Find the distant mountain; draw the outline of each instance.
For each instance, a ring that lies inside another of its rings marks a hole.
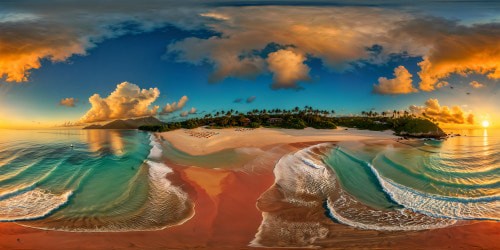
[[[85,129],[136,129],[141,126],[148,125],[160,125],[165,124],[156,118],[151,116],[149,117],[140,118],[134,119],[120,120],[116,120],[101,126],[102,125],[92,125],[82,128]]]
[[[91,125],[89,126],[83,128],[85,129],[100,129],[103,127],[100,125]]]

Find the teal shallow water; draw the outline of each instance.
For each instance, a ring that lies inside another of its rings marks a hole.
[[[170,185],[164,176],[172,171],[161,163],[161,159],[151,159],[153,154],[152,137],[148,133],[132,130],[118,130],[16,131],[0,130],[0,221],[16,221],[26,225],[44,228],[79,231],[119,231],[156,229],[173,223],[189,213],[190,205],[187,201],[187,196],[179,189]],[[154,202],[164,203],[156,207],[151,204]],[[163,211],[167,207],[177,211]],[[166,185],[157,189],[158,185]]]
[[[368,143],[352,142],[342,143],[325,158],[325,162],[334,170],[343,188],[361,202],[376,209],[390,209],[402,206],[431,216],[455,219],[485,219],[500,220],[500,138],[498,131],[472,130],[465,136],[450,138],[444,141],[430,141],[416,140],[407,142],[403,145],[398,143]]]
[[[166,158],[180,164],[212,168],[241,166],[264,152],[251,148],[226,150],[203,156],[193,156],[175,149],[168,142],[157,140],[148,133],[131,130],[113,130],[18,131],[0,130],[0,221],[15,221],[23,225],[41,228],[74,231],[117,231],[154,230],[181,223],[191,217],[193,205],[181,188],[173,186],[165,177],[173,171],[161,162]],[[500,134],[493,130],[474,130],[461,132],[468,136],[454,137],[442,142],[436,141],[406,141],[402,144],[392,141],[343,142],[323,156],[324,162],[334,171],[340,187],[340,199],[332,206],[338,208],[337,215],[349,222],[363,214],[363,228],[401,228],[378,223],[376,227],[365,226],[382,218],[385,223],[405,217],[407,212],[397,212],[404,208],[418,213],[410,216],[428,224],[435,222],[418,214],[454,220],[469,219],[487,219],[498,220],[500,215]],[[307,158],[293,164],[306,164],[306,168],[317,169]],[[419,228],[420,222],[409,222],[407,218],[404,222]],[[351,199],[341,193],[346,193],[355,198]],[[448,225],[448,221],[438,221],[443,223]]]

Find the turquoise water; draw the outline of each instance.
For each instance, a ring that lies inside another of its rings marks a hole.
[[[418,140],[388,143],[372,142],[351,142],[341,143],[327,156],[325,161],[335,172],[343,188],[358,200],[372,208],[389,210],[404,207],[420,213],[439,218],[462,219],[483,219],[500,220],[500,131],[490,130],[470,130],[461,132],[468,136],[463,136],[450,138],[444,141],[430,141]]]
[[[190,205],[187,201],[187,196],[178,188],[170,187],[165,175],[172,171],[153,156],[155,147],[148,133],[132,130],[74,130],[18,131],[0,130],[0,221],[13,221],[30,226],[54,229],[82,231],[118,231],[155,229],[171,224],[189,214]],[[163,211],[167,207],[178,211]],[[159,185],[164,185],[162,189],[154,189]],[[153,207],[155,202],[160,206]]]
[[[27,226],[48,229],[75,231],[123,231],[156,230],[184,222],[193,216],[193,204],[185,192],[179,187],[173,186],[166,177],[174,172],[162,162],[166,159],[184,165],[213,168],[242,166],[263,154],[262,150],[251,148],[226,150],[203,156],[193,156],[178,150],[165,141],[158,140],[147,133],[133,130],[70,130],[18,131],[0,130],[0,221],[12,221]],[[303,165],[310,173],[322,173],[318,180],[326,181],[323,185],[341,185],[336,189],[335,200],[329,198],[327,206],[332,208],[330,212],[340,221],[353,226],[370,229],[391,230],[430,228],[432,224],[438,227],[453,224],[455,220],[485,219],[500,220],[500,132],[495,130],[470,130],[466,131],[455,131],[467,136],[454,137],[444,141],[431,141],[417,140],[397,142],[389,140],[376,140],[340,143],[323,155],[327,167],[335,172],[335,177],[326,177],[320,165],[314,165],[309,156],[301,160],[293,161],[282,160],[281,164]],[[315,189],[307,183],[303,183],[304,190]]]
[[[245,148],[227,149],[212,153],[198,156],[189,154],[174,147],[167,141],[160,141],[163,149],[163,156],[167,159],[181,165],[191,166],[192,165],[199,167],[210,168],[231,168],[240,167],[254,159],[258,156],[263,154],[265,152],[257,148]]]

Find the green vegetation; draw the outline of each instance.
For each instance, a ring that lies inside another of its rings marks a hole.
[[[309,127],[320,129],[334,129],[338,126],[368,130],[382,131],[392,129],[397,135],[415,137],[441,137],[445,136],[444,132],[436,124],[429,120],[424,118],[418,118],[405,111],[401,113],[399,111],[378,113],[373,111],[367,112],[362,111],[361,116],[343,117],[335,117],[335,111],[321,110],[313,109],[310,105],[301,109],[297,107],[291,110],[274,109],[270,110],[254,110],[244,113],[232,110],[226,111],[219,111],[212,114],[207,114],[202,118],[195,118],[186,120],[181,122],[167,123],[159,125],[147,125],[139,127],[140,130],[159,132],[169,131],[181,128],[191,129],[201,126],[206,126],[213,129],[233,127],[241,127],[256,128],[261,127],[295,129],[302,129]]]
[[[434,123],[429,120],[422,118],[413,118],[411,119],[403,119],[398,121],[398,126],[395,126],[394,132],[398,135],[414,137],[424,137],[441,138],[447,136],[442,129]]]

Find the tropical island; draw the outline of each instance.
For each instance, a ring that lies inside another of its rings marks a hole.
[[[446,133],[433,121],[425,117],[417,117],[407,112],[395,111],[391,113],[387,112],[361,112],[361,116],[343,116],[337,117],[334,110],[322,110],[314,109],[310,106],[306,106],[302,109],[296,107],[291,110],[282,109],[260,110],[255,109],[244,113],[235,110],[221,111],[204,115],[202,118],[195,118],[177,122],[171,122],[165,123],[158,120],[154,121],[151,117],[147,119],[141,118],[141,121],[147,121],[148,124],[136,125],[139,130],[155,132],[165,132],[183,128],[188,129],[192,129],[203,126],[212,129],[217,129],[234,127],[253,128],[263,127],[268,128],[303,129],[309,127],[317,129],[334,129],[338,126],[342,127],[376,131],[393,130],[397,136],[420,138],[441,138],[446,137]],[[101,128],[114,128],[108,124]],[[123,124],[123,122],[113,121],[117,124]]]

